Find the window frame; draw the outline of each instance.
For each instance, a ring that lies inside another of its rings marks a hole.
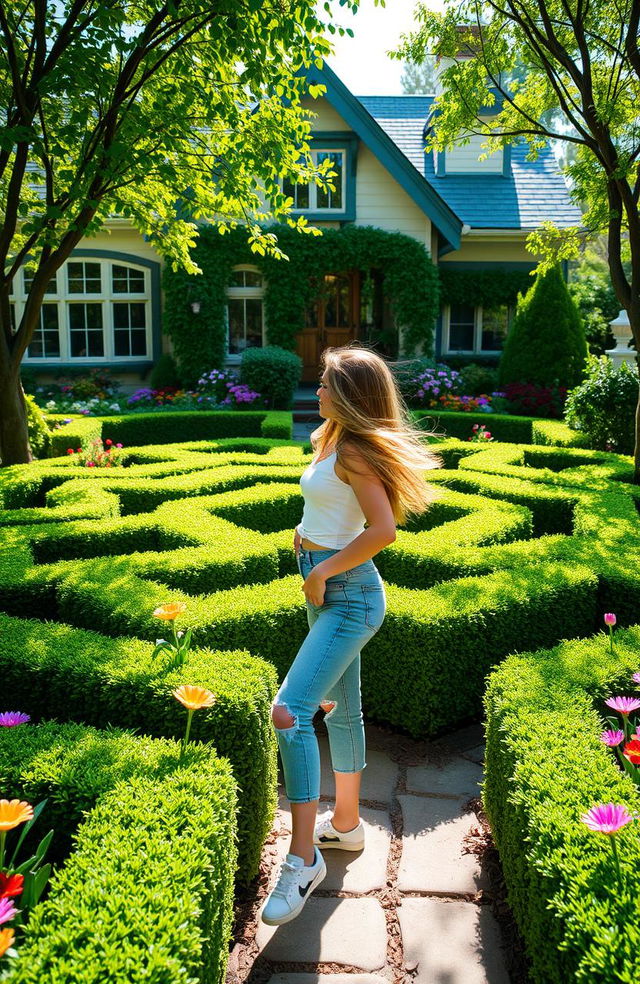
[[[265,346],[266,342],[265,301],[265,280],[263,271],[257,267],[250,264],[237,264],[232,269],[232,273],[244,271],[260,274],[262,281],[261,286],[226,286],[225,321],[226,328],[225,337],[225,357],[228,364],[239,364],[242,357],[242,352],[236,353],[230,353],[230,337],[229,300],[242,300],[253,299],[262,301],[261,336],[261,347]],[[246,321],[245,323],[245,339],[246,337]]]
[[[343,158],[342,191],[342,208],[320,208],[316,206],[318,187],[312,182],[309,187],[309,208],[292,208],[292,215],[301,215],[312,221],[354,221],[356,217],[356,179],[359,138],[355,132],[348,130],[343,131],[314,131],[311,136],[311,154],[342,152]]]
[[[500,356],[502,349],[482,349],[483,317],[483,305],[473,305],[474,319],[473,349],[451,348],[450,341],[451,315],[451,303],[444,306],[443,316],[442,351],[443,356],[469,355],[490,357]],[[514,310],[512,305],[506,303],[507,312],[507,329],[506,338],[511,327]]]
[[[159,265],[128,254],[106,251],[79,251],[73,253],[52,278],[56,285],[56,292],[46,294],[42,303],[57,305],[60,356],[31,356],[25,353],[24,363],[34,368],[54,366],[83,366],[89,368],[109,365],[124,368],[152,365],[158,340],[154,326],[157,319],[157,302],[155,296],[158,291]],[[73,304],[100,304],[102,314],[103,355],[72,356],[70,310]],[[116,303],[143,304],[145,311],[145,329],[146,355],[115,355],[115,328],[114,307]],[[101,293],[71,293],[68,289],[68,263],[98,264],[100,268]],[[143,275],[144,292],[117,292],[113,290],[113,267],[130,267]],[[17,324],[22,316],[26,299],[23,267],[14,279],[12,298]]]

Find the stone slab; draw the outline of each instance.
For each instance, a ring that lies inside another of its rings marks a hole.
[[[479,764],[483,764],[485,760],[485,754],[486,748],[485,743],[481,743],[464,753],[465,757]]]
[[[443,766],[431,764],[407,768],[407,791],[412,791],[469,798],[481,794],[479,785],[483,776],[483,769],[474,762],[461,758],[454,758]]]
[[[417,891],[447,894],[474,893],[480,889],[488,887],[488,881],[474,854],[464,852],[464,839],[478,823],[474,814],[462,814],[461,801],[405,795],[399,797],[403,815],[404,829],[402,854],[398,876],[398,886],[401,891]]]
[[[459,729],[453,732],[435,740],[431,745],[435,750],[448,753],[454,755],[464,752],[484,741],[484,730],[481,723],[474,723]]]
[[[392,833],[392,828],[389,816],[385,812],[361,807],[361,817],[365,827],[365,848],[359,852],[325,849],[323,854],[327,868],[327,875],[321,886],[323,890],[330,890],[360,893],[386,888],[387,861]],[[280,808],[278,812],[279,828],[282,832],[276,843],[279,860],[283,860],[287,852],[291,827],[291,814],[287,802],[282,797]],[[321,804],[319,815],[329,812],[325,810],[326,804]]]
[[[375,749],[367,749],[366,758],[367,765],[362,774],[361,799],[384,803],[389,803],[395,790],[398,777],[398,767],[389,757],[386,753]],[[333,798],[335,794],[334,778],[330,759],[328,739],[321,733],[319,737],[321,760],[321,795]]]
[[[266,960],[315,963],[327,962],[354,966],[365,971],[378,970],[385,965],[387,936],[384,912],[376,899],[370,898],[347,899],[343,898],[320,898],[312,896],[296,919],[279,927],[269,927],[260,921],[256,939],[261,954]]]
[[[417,984],[489,984],[509,984],[499,928],[487,906],[477,906],[469,902],[411,898],[404,900],[398,911],[403,942],[405,963],[417,962],[418,966],[413,981]]]
[[[267,984],[389,984],[388,980],[377,975],[365,974],[330,974],[281,973],[272,976]]]

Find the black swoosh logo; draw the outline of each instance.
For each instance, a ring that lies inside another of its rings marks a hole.
[[[312,883],[313,879],[309,881],[304,889],[300,886],[298,886],[299,888],[299,892],[300,896],[304,898],[307,894]]]
[[[334,836],[320,835],[319,841],[323,843],[336,842],[340,842],[340,837]]]

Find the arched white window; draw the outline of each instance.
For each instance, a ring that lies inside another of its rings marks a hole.
[[[246,348],[264,346],[264,276],[257,268],[243,265],[233,269],[227,292],[228,355],[232,361],[240,357]]]

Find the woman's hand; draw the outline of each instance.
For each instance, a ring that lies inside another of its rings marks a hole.
[[[318,568],[314,568],[309,574],[302,586],[302,589],[305,594],[307,601],[315,607],[321,607],[324,603],[324,599],[326,583],[326,579],[318,570]]]
[[[298,557],[300,549],[301,543],[301,538],[296,528],[294,532],[294,539],[293,543],[294,551],[296,558]]]

